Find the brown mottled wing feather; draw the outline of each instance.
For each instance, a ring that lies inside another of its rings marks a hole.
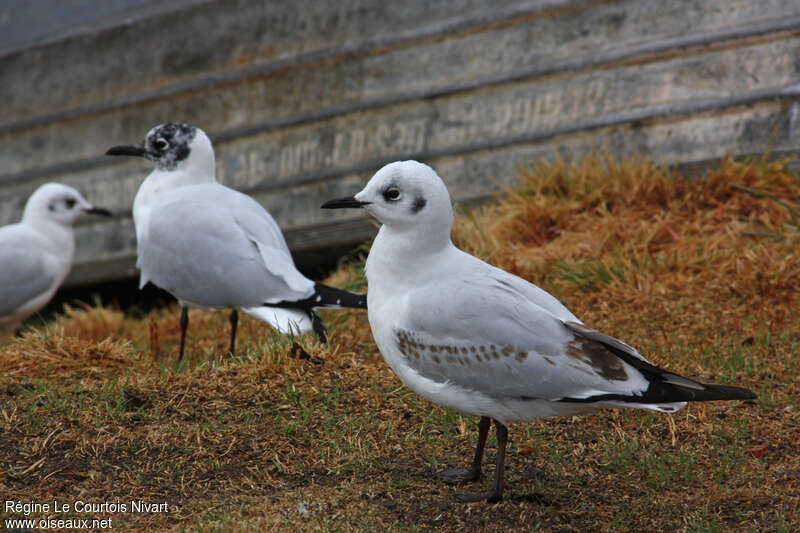
[[[757,395],[750,390],[738,387],[703,384],[657,367],[645,360],[636,350],[624,343],[579,323],[568,321],[563,324],[577,336],[575,342],[581,342],[585,352],[594,354],[595,359],[605,361],[613,358],[620,362],[624,361],[640,372],[651,384],[642,396],[631,397],[606,394],[595,397],[575,399],[575,401],[593,401],[610,400],[657,404],[674,402],[746,399],[755,399]]]

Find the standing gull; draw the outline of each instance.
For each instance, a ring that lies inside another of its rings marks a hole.
[[[139,188],[133,204],[133,215],[137,240],[137,267],[141,270],[140,289],[149,281],[175,296],[181,304],[181,321],[180,359],[183,355],[188,318],[187,306],[215,308],[233,308],[230,317],[231,330],[230,353],[234,353],[238,317],[237,308],[283,332],[314,330],[322,342],[326,342],[326,329],[314,307],[341,307],[366,308],[366,298],[362,295],[333,288],[309,280],[296,269],[284,237],[272,216],[255,199],[216,182],[214,153],[210,140],[202,130],[187,124],[168,123],[152,128],[140,145],[115,146],[107,151],[107,155],[125,155],[145,157],[156,166]]]
[[[463,413],[480,416],[478,445],[469,470],[447,469],[439,475],[450,483],[479,479],[482,457],[491,419],[497,430],[498,450],[493,487],[486,495],[458,494],[460,501],[501,500],[504,487],[504,455],[507,442],[507,423],[576,414],[600,407],[633,407],[673,413],[690,401],[754,399],[757,395],[744,388],[702,384],[654,366],[629,345],[586,326],[553,296],[523,279],[488,264],[454,247],[450,238],[453,216],[448,189],[432,168],[414,161],[389,163],[377,172],[358,195],[327,202],[322,208],[363,208],[382,223],[367,260],[369,321],[376,343],[390,367],[411,390],[431,401]]]
[[[25,205],[22,220],[18,223],[0,227],[0,326],[17,327],[16,332],[20,334],[19,326],[27,317],[43,308],[50,300],[71,269],[75,246],[73,224],[84,212],[107,216],[112,214],[105,209],[93,206],[76,190],[71,187],[56,183],[47,183],[36,189]]]

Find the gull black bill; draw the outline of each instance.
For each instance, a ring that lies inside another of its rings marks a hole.
[[[107,150],[106,155],[117,156],[123,155],[130,156],[136,156],[143,157],[147,154],[147,150],[141,145],[118,145],[120,146],[115,146]]]
[[[323,209],[356,208],[361,208],[366,205],[370,204],[370,202],[357,200],[354,196],[350,196],[342,198],[330,200],[321,205],[322,210]]]
[[[84,211],[87,213],[92,214],[109,217],[112,216],[112,212],[107,209],[100,207],[93,207]]]

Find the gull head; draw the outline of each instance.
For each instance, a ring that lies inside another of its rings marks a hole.
[[[187,124],[165,123],[150,129],[142,143],[135,145],[126,145],[114,146],[107,151],[105,155],[123,155],[143,157],[153,162],[157,169],[164,171],[184,170],[192,167],[199,170],[214,171],[214,159],[213,148],[207,135],[199,128]]]
[[[432,235],[445,234],[448,240],[453,221],[453,212],[448,191],[443,181],[430,166],[412,160],[394,162],[386,165],[375,173],[363,190],[353,196],[330,201],[323,204],[322,208],[329,209],[350,207],[364,209],[388,228],[399,230],[419,229]]]
[[[28,222],[44,220],[67,226],[71,226],[82,214],[88,213],[106,216],[111,216],[110,212],[103,208],[93,206],[74,188],[58,183],[48,183],[41,186],[31,195],[26,204],[23,215],[23,221]]]

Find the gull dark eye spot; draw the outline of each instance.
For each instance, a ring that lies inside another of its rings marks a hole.
[[[168,148],[169,144],[167,141],[162,138],[161,138],[154,140],[153,145],[157,150],[162,151],[166,150]]]
[[[64,202],[67,208],[69,209],[73,208],[76,204],[76,200],[77,199],[69,197],[71,198],[66,198]]]
[[[400,196],[400,191],[394,187],[390,187],[383,192],[383,196],[386,201],[397,201]]]

